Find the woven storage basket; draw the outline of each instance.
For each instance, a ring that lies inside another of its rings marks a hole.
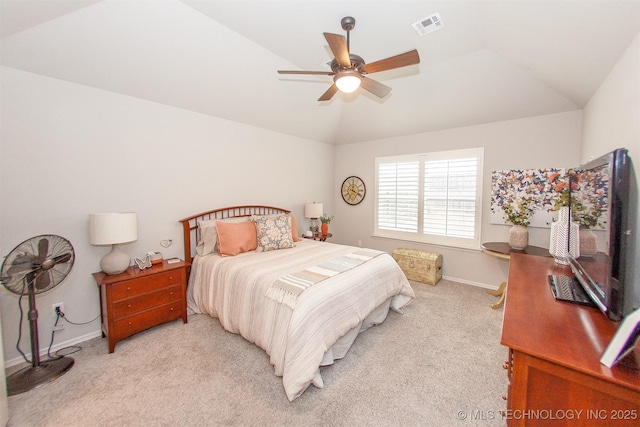
[[[404,273],[407,279],[435,286],[442,277],[442,256],[443,255],[414,249],[398,248],[393,251],[392,256],[396,261]]]

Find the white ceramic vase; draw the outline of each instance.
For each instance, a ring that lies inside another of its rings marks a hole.
[[[560,207],[558,220],[552,223],[551,229],[549,253],[553,256],[555,262],[562,265],[569,265],[568,258],[569,254],[576,260],[580,255],[579,232],[579,225],[571,221],[569,207]]]

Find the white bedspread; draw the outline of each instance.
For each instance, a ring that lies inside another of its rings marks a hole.
[[[266,297],[266,293],[271,284],[280,277],[352,252],[361,248],[308,240],[296,243],[295,248],[266,252],[250,252],[231,257],[212,255],[194,258],[189,286],[189,308],[194,313],[206,313],[217,318],[227,331],[240,334],[266,351],[275,369],[275,374],[283,377],[283,383],[288,399],[292,401],[301,395],[311,383],[322,388],[322,380],[319,369],[327,352],[342,337],[355,328],[364,328],[363,322],[375,309],[388,303],[390,308],[399,312],[416,297],[411,286],[393,258],[387,254],[380,255],[358,266],[312,286],[299,295],[295,309]],[[378,312],[376,323],[380,323],[386,316],[387,308],[381,317]]]

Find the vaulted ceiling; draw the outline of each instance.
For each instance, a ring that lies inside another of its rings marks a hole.
[[[582,109],[640,30],[640,0],[434,1],[230,0],[144,0],[0,0],[1,65],[331,144],[340,144]],[[352,94],[338,93],[330,102],[318,102],[318,97],[332,84],[331,76],[277,75],[277,69],[321,70],[333,57],[322,32],[345,34],[339,23],[344,16],[353,16],[357,22],[350,36],[351,51],[371,62],[417,48],[422,63],[369,76],[393,89],[383,100],[361,89]],[[445,27],[421,37],[411,24],[438,12]]]

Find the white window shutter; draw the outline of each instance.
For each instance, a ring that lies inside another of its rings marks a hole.
[[[376,162],[377,185],[376,226],[374,233],[378,236],[468,248],[479,248],[480,244],[481,205],[483,148],[378,158]]]

